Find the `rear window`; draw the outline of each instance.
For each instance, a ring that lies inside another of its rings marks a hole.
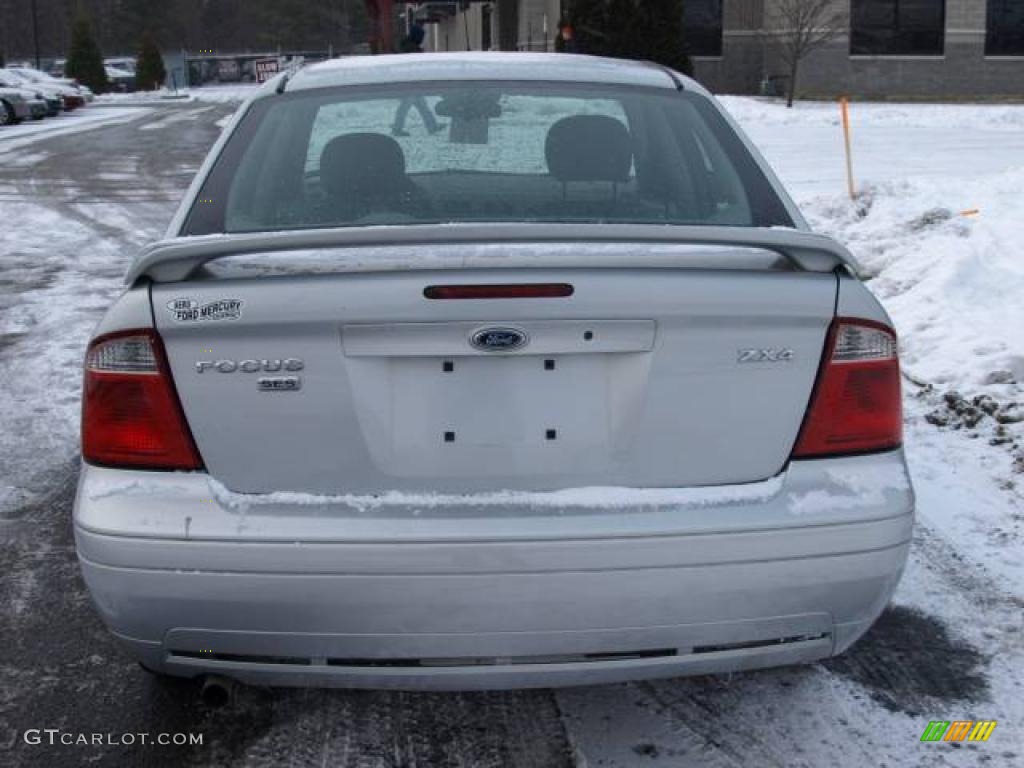
[[[738,137],[708,100],[697,94],[645,88],[539,83],[424,83],[302,91],[257,101],[228,142],[187,219],[184,234],[233,233],[328,227],[458,222],[572,222],[747,226],[793,226],[784,206]]]

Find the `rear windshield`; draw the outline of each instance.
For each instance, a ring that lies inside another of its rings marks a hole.
[[[546,83],[505,83],[449,82],[327,89],[292,93],[256,101],[228,142],[187,219],[183,234],[233,233],[330,227],[458,222],[505,222],[642,223],[740,226],[793,226],[783,204],[735,133],[705,96],[662,89]]]

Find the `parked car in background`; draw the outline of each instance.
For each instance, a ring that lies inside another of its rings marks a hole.
[[[136,76],[136,58],[127,56],[106,58],[104,62],[112,87],[121,91],[133,91],[137,89]]]
[[[58,88],[64,99],[66,109],[74,109],[94,100],[94,93],[87,87],[82,85],[71,79],[65,78],[56,78],[42,71],[27,67],[8,67],[7,70],[28,81],[43,86]]]
[[[122,293],[96,329],[85,356],[81,471],[73,518],[78,557],[97,609],[118,640],[150,670],[178,676],[228,676],[252,683],[422,689],[549,686],[726,672],[814,661],[841,653],[865,633],[886,606],[903,572],[913,530],[914,496],[903,452],[899,363],[893,322],[861,281],[849,250],[812,230],[757,150],[710,93],[679,73],[653,64],[568,55],[467,53],[332,60],[273,78],[246,103],[210,152],[165,236],[135,258]],[[404,120],[411,107],[446,118],[446,131]]]
[[[17,88],[34,93],[36,97],[44,102],[46,107],[45,114],[51,117],[58,115],[65,108],[61,91],[66,89],[39,84],[25,78],[8,69],[0,68],[0,87]]]
[[[128,72],[134,76],[136,73],[136,59],[133,57],[112,57],[104,59],[105,66],[111,67]]]
[[[31,119],[36,120],[41,120],[46,117],[50,113],[51,107],[41,95],[23,88],[23,92],[27,94],[31,111]]]
[[[105,68],[109,83],[112,90],[120,92],[133,92],[136,88],[136,78],[134,72],[108,65]]]
[[[32,118],[32,100],[20,89],[4,88],[0,86],[0,125],[10,125],[19,123],[28,118]]]
[[[66,109],[63,97],[50,91],[41,89],[38,95],[42,97],[47,106],[46,117],[56,117]]]

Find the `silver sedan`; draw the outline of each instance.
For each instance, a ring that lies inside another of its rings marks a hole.
[[[811,661],[841,653],[868,629],[890,599],[907,559],[915,501],[903,454],[897,337],[885,312],[859,280],[853,255],[829,238],[814,234],[766,164],[713,97],[695,82],[659,66],[568,55],[442,54],[328,61],[276,77],[241,109],[205,162],[164,239],[143,250],[127,273],[127,288],[97,328],[85,360],[81,475],[73,519],[80,563],[100,614],[128,651],[154,672],[179,676],[217,675],[268,684],[450,689],[567,685],[739,670]]]

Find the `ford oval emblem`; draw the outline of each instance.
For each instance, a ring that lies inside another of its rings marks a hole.
[[[473,347],[487,352],[502,352],[516,350],[526,345],[529,336],[524,332],[510,327],[492,327],[479,330],[471,335],[470,342]]]

